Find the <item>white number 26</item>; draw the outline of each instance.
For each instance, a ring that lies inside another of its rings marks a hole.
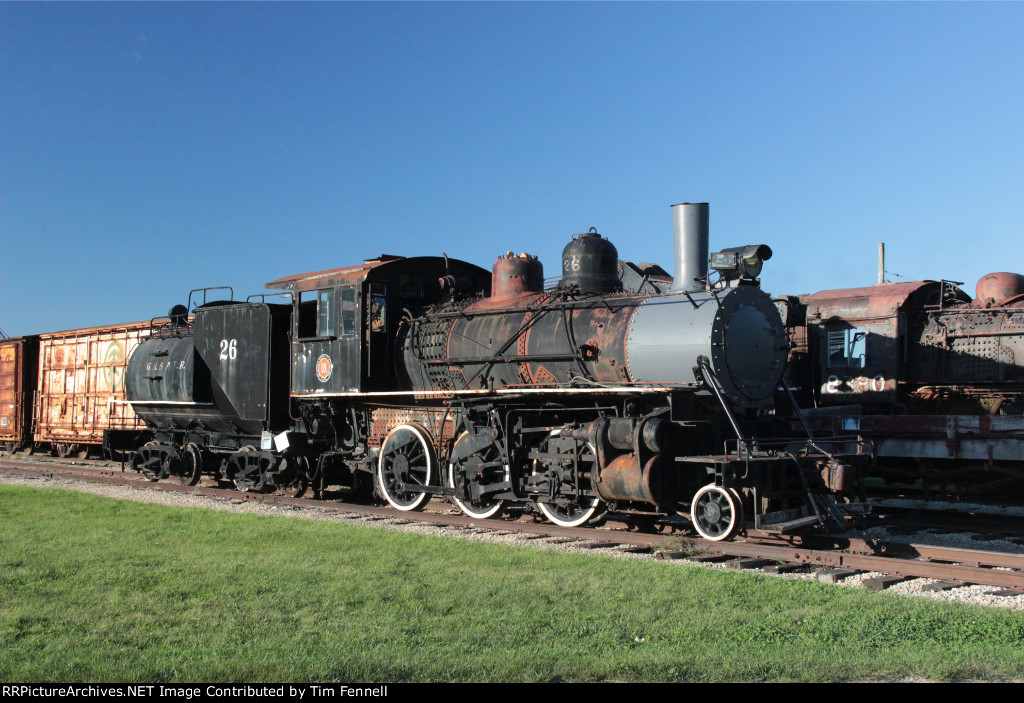
[[[220,342],[220,353],[219,358],[222,360],[234,360],[237,356],[237,340],[235,339],[228,340],[223,338]]]

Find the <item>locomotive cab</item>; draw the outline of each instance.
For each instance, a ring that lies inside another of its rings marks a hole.
[[[476,291],[489,290],[490,273],[477,266],[445,257],[398,257],[384,255],[357,266],[293,276],[267,283],[266,288],[293,292],[295,309],[292,334],[292,395],[301,398],[333,397],[372,392],[398,391],[393,352],[402,317],[451,297],[454,285]]]

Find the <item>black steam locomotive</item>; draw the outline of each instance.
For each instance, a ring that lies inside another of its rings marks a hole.
[[[782,434],[773,401],[785,368],[789,344],[777,309],[755,279],[772,251],[763,244],[724,250],[709,257],[719,280],[709,283],[707,204],[684,204],[673,207],[676,232],[676,278],[656,266],[620,261],[614,246],[594,231],[575,236],[563,253],[563,275],[556,286],[545,288],[542,264],[533,256],[508,252],[490,271],[446,257],[381,257],[356,266],[278,279],[265,287],[291,293],[291,304],[216,301],[174,311],[163,327],[135,351],[128,368],[127,399],[153,430],[136,452],[132,465],[153,480],[171,477],[193,484],[206,472],[246,490],[322,491],[329,486],[378,493],[399,510],[420,509],[432,496],[446,497],[473,518],[495,517],[512,504],[534,508],[556,524],[572,526],[595,522],[609,509],[654,518],[686,510],[700,535],[713,540],[730,538],[746,525],[780,531],[845,520],[836,494],[851,491],[858,474],[856,448],[807,436],[795,441]]]

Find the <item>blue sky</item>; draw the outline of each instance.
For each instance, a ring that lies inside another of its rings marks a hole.
[[[230,285],[241,298],[284,275],[349,265],[380,254],[447,255],[486,266],[508,249],[540,255],[548,276],[558,275],[560,251],[571,235],[595,227],[615,243],[622,258],[672,265],[671,203],[710,202],[712,249],[766,242],[776,252],[761,277],[772,293],[798,293],[875,283],[877,242],[887,242],[887,268],[903,277],[964,280],[969,293],[988,271],[1024,271],[1021,254],[1024,231],[1024,3],[22,3],[0,2],[0,328],[10,336],[152,318],[203,286]]]

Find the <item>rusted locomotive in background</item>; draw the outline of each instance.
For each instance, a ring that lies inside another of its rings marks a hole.
[[[133,465],[152,479],[172,477],[192,484],[205,472],[249,490],[343,487],[357,492],[375,489],[398,510],[420,509],[432,496],[447,496],[470,517],[491,517],[512,505],[529,506],[562,526],[594,522],[608,509],[655,517],[686,509],[699,533],[711,539],[728,539],[745,525],[782,531],[845,519],[835,494],[850,490],[856,479],[856,447],[785,437],[773,405],[789,352],[783,324],[772,300],[758,286],[757,277],[771,250],[763,244],[724,250],[709,257],[718,281],[709,282],[707,204],[674,205],[676,272],[671,279],[661,269],[620,261],[614,246],[594,231],[574,237],[563,254],[563,275],[555,288],[545,289],[542,265],[535,257],[509,252],[490,271],[446,257],[380,257],[357,266],[283,278],[265,287],[290,293],[291,304],[219,301],[200,304],[190,320],[184,305],[132,355],[127,372],[127,398],[152,430],[144,446],[137,446]]]
[[[1001,494],[1024,487],[1024,275],[994,272],[978,280],[975,299],[951,281],[913,281],[829,291],[777,299],[792,345],[788,377],[806,408],[810,424],[821,432],[836,429],[860,434],[872,443],[871,474],[895,482],[922,482],[925,487]]]

